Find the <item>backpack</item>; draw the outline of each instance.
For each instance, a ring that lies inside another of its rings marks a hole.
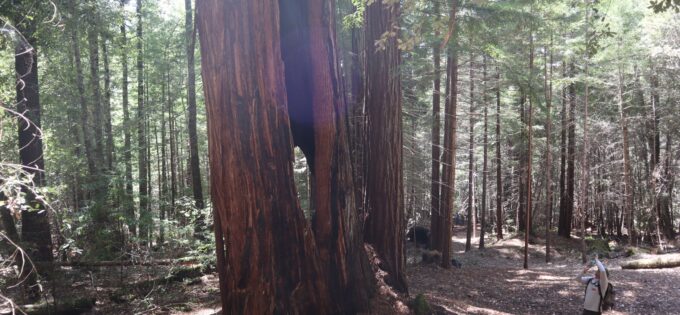
[[[616,293],[613,286],[610,282],[603,296],[600,286],[598,284],[598,291],[600,298],[600,307],[602,311],[610,310],[614,308],[615,302]],[[591,277],[586,285],[586,291],[588,286],[593,279]]]

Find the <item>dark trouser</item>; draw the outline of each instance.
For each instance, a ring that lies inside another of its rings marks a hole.
[[[596,312],[584,309],[582,314],[585,315],[600,315],[603,313],[599,312]]]

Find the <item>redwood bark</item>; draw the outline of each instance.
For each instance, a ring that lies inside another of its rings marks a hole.
[[[378,254],[383,260],[385,269],[391,277],[392,285],[400,291],[407,291],[407,287],[404,269],[403,243],[404,239],[404,200],[402,170],[402,149],[401,88],[399,71],[400,57],[397,43],[398,31],[399,2],[377,0],[367,6],[365,23],[366,57],[366,79],[367,148],[366,178],[367,184],[367,213],[365,240],[374,246]],[[385,32],[397,32],[383,42],[384,47],[376,46],[376,41],[381,40]]]
[[[317,313],[355,313],[367,306],[367,295],[362,295],[366,278],[360,224],[355,207],[342,84],[339,80],[332,19],[325,20],[334,9],[333,4],[317,0],[287,2],[285,8],[272,0],[202,1],[197,3],[197,23],[201,43],[203,78],[207,109],[212,194],[223,312],[228,314]],[[313,196],[316,210],[311,231],[298,204],[292,167],[294,142],[302,148],[312,165]],[[300,117],[312,117],[308,122],[312,144],[297,137],[292,121]],[[284,72],[284,62],[286,69],[295,70],[294,74],[315,79],[304,82],[292,81],[291,73]],[[304,103],[293,104],[286,99],[300,91],[310,92],[296,99]]]

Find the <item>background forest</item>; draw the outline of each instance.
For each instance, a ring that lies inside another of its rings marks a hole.
[[[92,272],[77,268],[111,268],[99,281],[133,284],[141,292],[148,292],[162,279],[184,280],[212,274],[197,305],[221,298],[225,313],[270,313],[274,309],[287,312],[351,313],[365,311],[376,284],[369,273],[379,268],[388,274],[382,283],[403,294],[415,276],[407,270],[412,248],[405,244],[407,238],[424,243],[444,270],[461,254],[450,240],[463,232],[466,252],[514,237],[524,242],[524,268],[530,268],[529,244],[543,244],[541,260],[551,261],[551,246],[576,238],[583,263],[595,252],[606,255],[612,241],[629,251],[675,252],[680,224],[679,200],[675,180],[680,160],[678,120],[680,113],[680,5],[677,1],[595,0],[358,0],[234,1],[227,3],[184,0],[0,0],[0,228],[0,307],[39,301],[51,307],[73,307],[63,288],[88,276],[97,292]],[[188,306],[160,306],[160,301],[119,290],[106,289],[109,303],[128,304],[124,313],[191,311]],[[269,271],[274,283],[260,282],[252,275]],[[295,282],[308,293],[287,296]],[[100,312],[116,313],[115,308],[98,305]],[[233,295],[236,286],[252,298]],[[89,296],[71,303],[91,303]]]

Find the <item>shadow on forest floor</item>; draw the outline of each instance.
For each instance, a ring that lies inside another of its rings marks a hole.
[[[443,307],[449,314],[580,314],[582,309],[583,287],[576,279],[582,269],[577,240],[556,240],[555,252],[551,252],[554,259],[551,263],[545,263],[545,242],[530,245],[528,270],[523,269],[523,239],[512,238],[486,244],[486,250],[477,250],[478,240],[473,243],[473,249],[465,254],[465,228],[455,227],[453,240],[454,258],[462,262],[462,267],[445,270],[435,265],[412,264],[407,267],[411,295],[424,294],[428,300]],[[605,261],[611,273],[611,280],[617,292],[615,309],[605,314],[662,314],[677,313],[680,309],[680,268],[637,270],[622,270],[619,264],[632,258],[618,258]]]

